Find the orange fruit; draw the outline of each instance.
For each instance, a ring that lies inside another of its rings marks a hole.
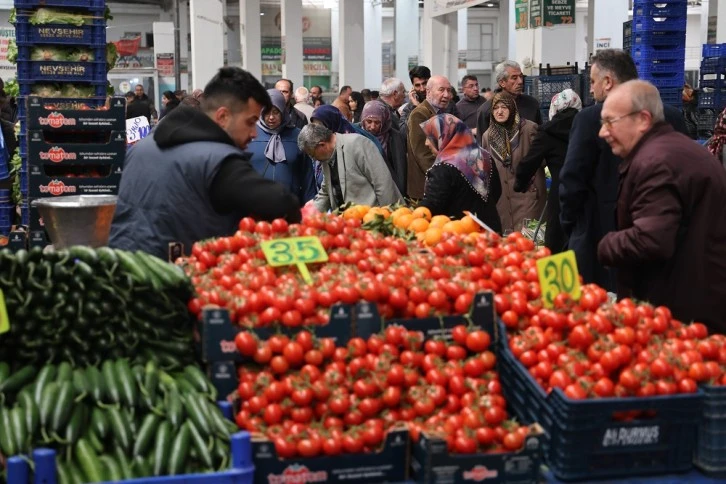
[[[464,233],[471,233],[480,231],[480,227],[478,223],[474,221],[475,220],[471,217],[467,215],[460,219],[461,224],[464,230]]]
[[[432,214],[428,207],[422,206],[420,206],[413,210],[413,214],[415,218],[423,218],[427,220],[427,221],[431,221],[432,217]]]
[[[398,208],[391,213],[391,216],[395,218],[401,215],[410,214],[412,213],[412,210],[408,207],[403,206],[405,207],[402,207]]]
[[[465,233],[464,228],[460,220],[456,220],[445,223],[441,230],[446,233],[452,233],[461,234]]]
[[[362,217],[363,223],[367,223],[371,222],[375,220],[377,215],[379,213],[373,210],[370,210]]]
[[[449,217],[444,215],[435,215],[430,221],[430,227],[434,227],[441,228],[447,223],[451,221]]]
[[[412,214],[408,213],[404,214],[401,214],[397,216],[392,216],[394,226],[402,229],[406,229],[411,223],[414,219]]]
[[[443,235],[441,228],[435,227],[429,227],[424,233],[424,243],[429,246],[434,245],[440,241]]]
[[[429,223],[427,219],[423,218],[414,218],[408,227],[408,230],[416,233],[420,233],[426,231],[429,227]]]
[[[342,215],[344,219],[361,219],[364,217],[365,213],[360,210],[358,206],[352,206],[345,210]]]

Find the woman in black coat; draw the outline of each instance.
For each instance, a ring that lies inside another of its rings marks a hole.
[[[514,190],[518,192],[526,191],[530,180],[535,173],[544,163],[549,168],[552,180],[547,199],[545,241],[545,246],[549,248],[553,254],[561,252],[565,249],[566,240],[559,219],[560,206],[559,195],[559,174],[564,163],[568,145],[570,132],[574,118],[582,108],[582,102],[578,95],[572,89],[567,89],[556,95],[552,100],[550,108],[550,121],[540,126],[527,155],[518,165]]]
[[[427,172],[423,198],[419,204],[428,208],[433,215],[446,215],[453,218],[461,218],[465,210],[473,213],[493,230],[501,234],[502,228],[496,204],[501,194],[501,187],[496,167],[488,152],[480,147],[471,131],[461,120],[451,114],[439,114],[422,123],[421,127],[426,135],[426,144],[436,156],[435,162]]]

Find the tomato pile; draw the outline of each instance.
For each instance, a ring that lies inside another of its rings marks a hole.
[[[424,340],[422,333],[392,324],[381,334],[370,335],[367,340],[352,337],[345,347],[337,347],[331,339],[318,339],[304,329],[291,338],[278,334],[265,341],[258,341],[252,333],[243,330],[236,336],[236,344],[241,354],[254,359],[258,367],[240,366],[238,394],[242,403],[235,420],[242,429],[263,433],[273,442],[279,457],[288,458],[374,451],[383,443],[387,430],[407,425],[415,442],[423,432],[445,439],[450,452],[463,453],[516,451],[521,448],[530,429],[509,420],[498,376],[494,369],[497,357],[489,350],[490,338],[487,332],[460,325],[453,329],[453,341]]]
[[[510,350],[542,387],[548,391],[558,387],[571,399],[618,397],[642,397],[696,392],[699,383],[726,384],[726,337],[722,335],[709,335],[706,326],[700,323],[685,325],[673,318],[669,309],[624,299],[616,303],[608,303],[605,290],[595,285],[585,285],[579,301],[573,301],[564,293],[556,297],[553,309],[542,308],[538,301],[530,301],[525,293],[516,291],[495,296],[495,304],[503,322],[508,328]]]
[[[539,298],[540,292],[535,264],[536,259],[550,254],[547,249],[535,249],[533,243],[517,232],[506,237],[481,233],[464,234],[446,233],[437,245],[427,248],[421,243],[369,232],[361,227],[361,220],[319,213],[305,218],[301,224],[290,225],[281,218],[272,222],[256,222],[251,218],[242,219],[236,235],[195,243],[189,258],[180,261],[197,290],[197,297],[190,301],[189,308],[199,318],[203,306],[212,305],[229,308],[231,320],[240,326],[257,327],[278,323],[291,327],[328,323],[330,305],[338,303],[352,304],[364,300],[376,304],[382,317],[424,318],[433,315],[463,314],[468,311],[475,294],[482,290],[502,291],[523,290],[532,298]],[[314,284],[305,285],[295,266],[269,267],[260,248],[260,241],[293,236],[318,236],[330,259],[325,264],[308,264]]]

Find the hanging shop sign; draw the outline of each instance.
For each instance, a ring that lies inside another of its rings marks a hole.
[[[515,30],[527,29],[529,26],[528,10],[529,8],[529,0],[515,0]]]
[[[544,26],[551,26],[565,24],[575,24],[575,0],[543,0],[543,10]]]

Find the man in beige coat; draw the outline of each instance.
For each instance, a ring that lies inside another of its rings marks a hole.
[[[440,112],[442,108],[447,107],[451,99],[451,84],[445,76],[433,76],[428,81],[426,91],[426,100],[419,104],[412,112],[408,120],[407,153],[407,196],[413,199],[423,199],[427,170],[434,164],[435,156],[426,145],[426,137],[420,125]]]

